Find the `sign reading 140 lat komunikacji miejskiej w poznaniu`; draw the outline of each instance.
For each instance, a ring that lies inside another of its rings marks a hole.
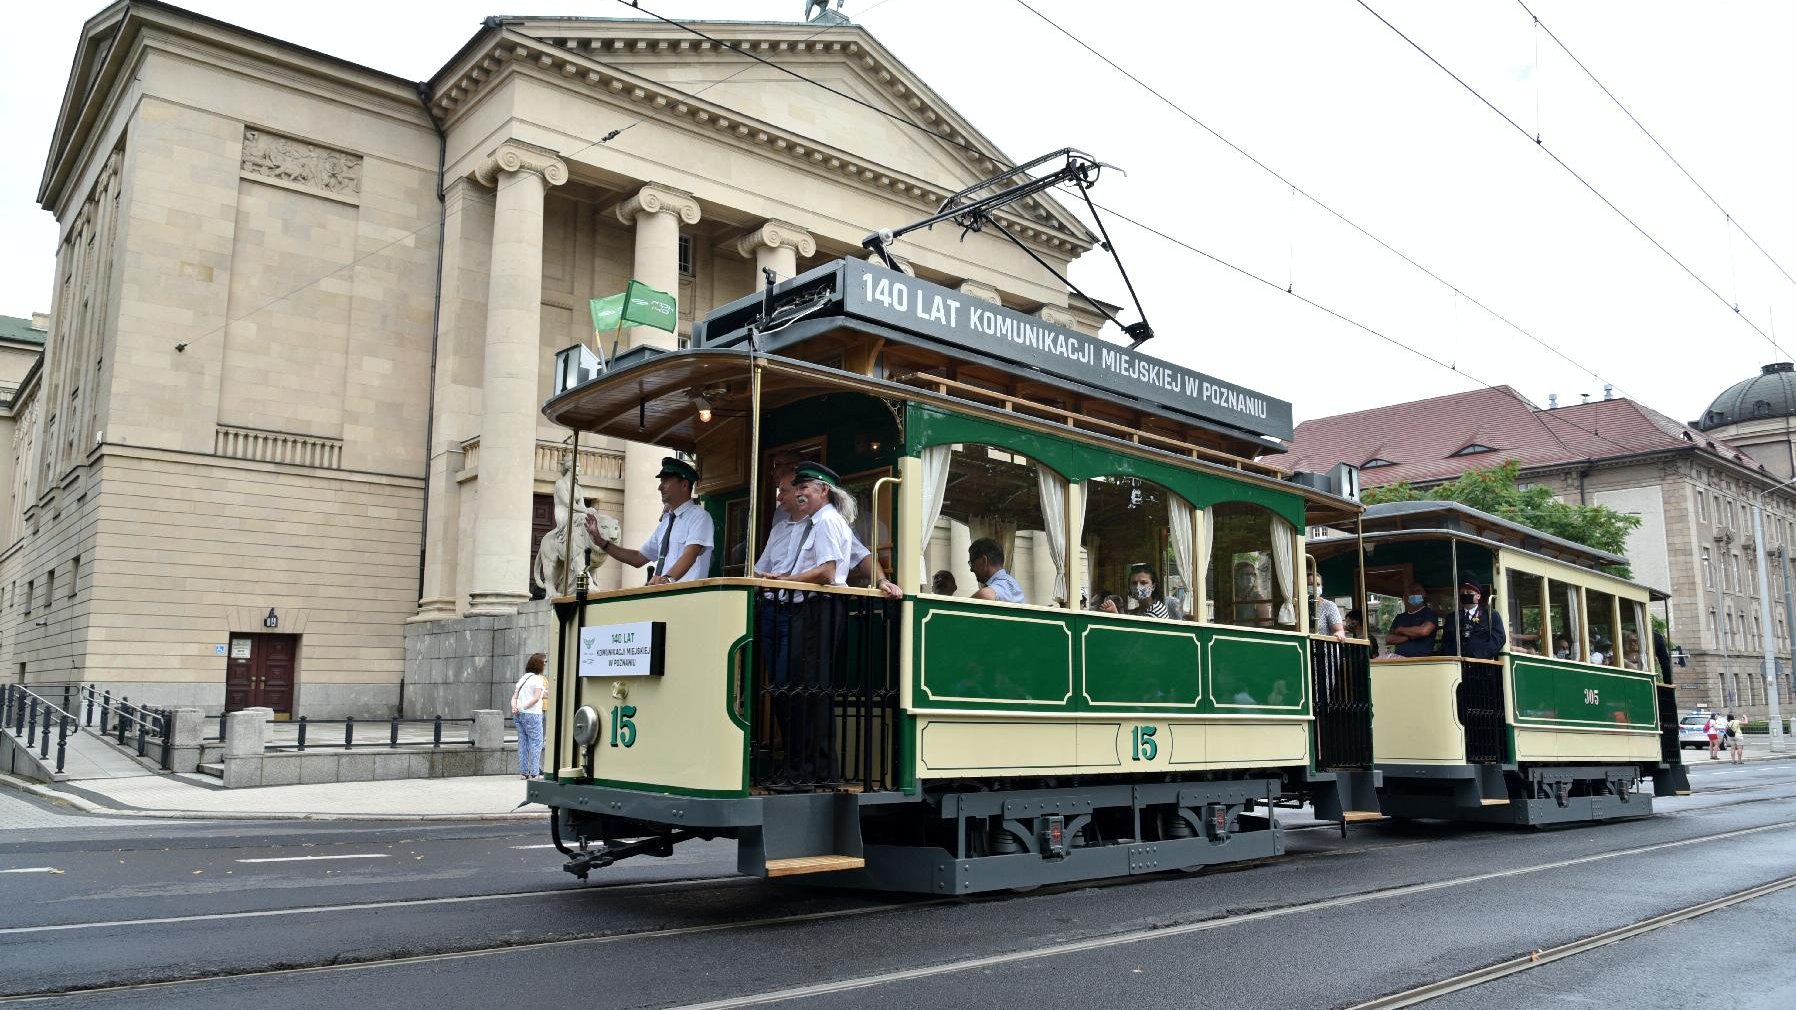
[[[664,675],[665,621],[637,622],[591,626],[580,629],[578,671],[579,677],[639,677]]]
[[[850,261],[843,263],[845,313],[902,328],[921,331],[942,341],[1020,363],[1121,394],[1144,399],[1180,412],[1288,442],[1294,430],[1290,403],[1124,348],[875,264]]]

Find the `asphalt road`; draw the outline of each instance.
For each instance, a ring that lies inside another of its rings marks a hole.
[[[736,878],[729,843],[689,843],[671,858],[627,860],[582,885],[565,875],[538,824],[204,824],[87,818],[0,834],[0,1002],[76,1007],[517,1005],[523,1002],[587,1007],[756,1006],[931,1008],[972,1003],[1144,1008],[1206,1006],[1348,1007],[1774,882],[1796,882],[1796,761],[1693,765],[1695,796],[1664,802],[1651,820],[1538,832],[1390,823],[1356,826],[1344,841],[1331,830],[1292,830],[1287,858],[1199,875],[1169,875],[960,901],[822,890]],[[1700,978],[1726,979],[1731,1007],[1796,1007],[1796,972],[1785,940],[1796,905],[1794,886],[1440,997],[1428,1007],[1662,1006]]]

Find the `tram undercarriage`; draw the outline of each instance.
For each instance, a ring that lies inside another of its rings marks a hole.
[[[1270,810],[1289,795],[1284,776],[1185,781],[1093,784],[1044,788],[968,788],[968,784],[924,792],[920,799],[893,792],[833,792],[729,798],[677,797],[588,785],[537,783],[531,794],[554,808],[555,839],[569,859],[563,868],[584,880],[589,872],[635,855],[667,856],[675,844],[697,838],[734,838],[738,843],[738,872],[771,878],[804,874],[806,883],[938,894],[958,894],[1178,870],[1276,856],[1284,851],[1283,833]]]

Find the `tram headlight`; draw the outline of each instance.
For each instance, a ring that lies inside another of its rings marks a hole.
[[[575,713],[573,723],[573,733],[576,743],[582,747],[591,747],[600,735],[600,715],[592,706],[581,706]]]

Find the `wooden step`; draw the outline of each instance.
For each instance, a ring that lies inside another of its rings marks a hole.
[[[1384,815],[1377,811],[1365,811],[1352,810],[1344,812],[1344,820],[1349,823],[1376,821],[1384,819]]]
[[[767,860],[766,865],[768,877],[774,877],[857,869],[865,867],[865,859],[861,857],[841,855],[823,855]]]
[[[202,763],[197,766],[198,773],[221,779],[223,778],[223,767],[222,763]]]
[[[1507,798],[1485,798],[1481,799],[1481,806],[1491,806],[1510,805],[1511,801]]]

